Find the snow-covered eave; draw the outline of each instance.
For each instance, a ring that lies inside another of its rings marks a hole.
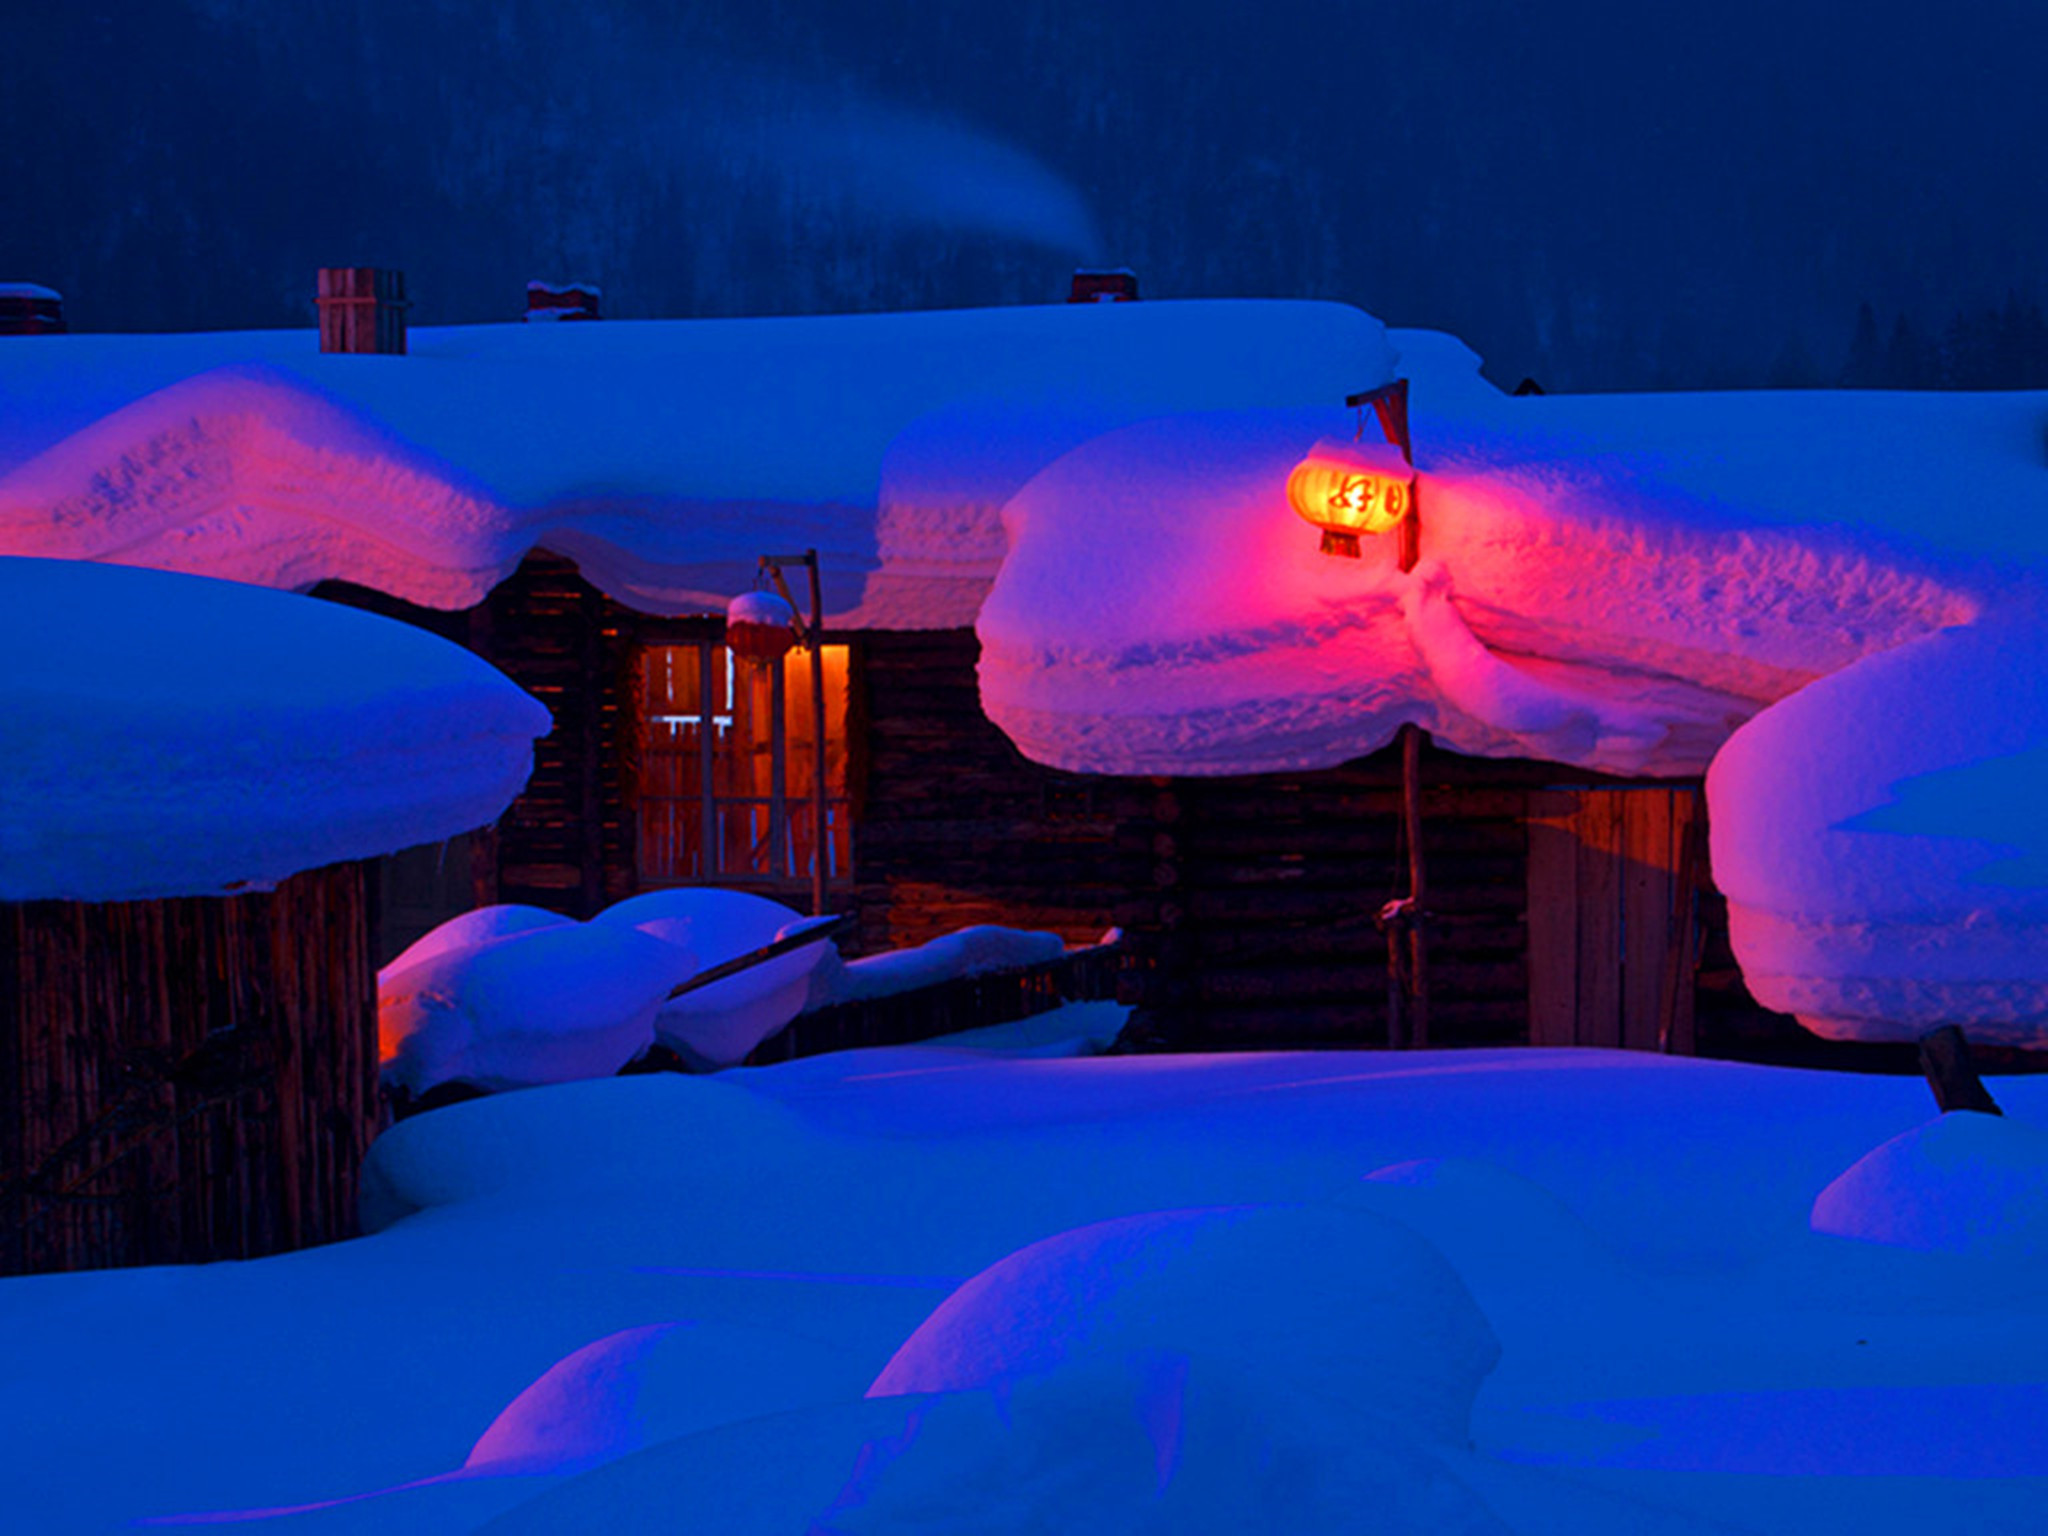
[[[663,616],[720,611],[766,550],[817,548],[834,627],[937,628],[970,624],[1002,553],[998,507],[1028,473],[1092,432],[1151,414],[1332,399],[1383,372],[1392,356],[1377,322],[1346,306],[1286,301],[1207,301],[779,319],[416,329],[406,358],[320,356],[308,332],[172,338],[72,337],[62,349],[0,354],[0,551],[155,565],[295,590],[342,579],[437,609],[472,606],[536,547],[564,554],[620,603]],[[918,444],[948,461],[934,474],[917,463]]]

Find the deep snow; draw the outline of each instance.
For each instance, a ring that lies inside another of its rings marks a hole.
[[[379,1140],[369,1177],[376,1236],[253,1263],[14,1280],[0,1285],[1,1427],[13,1518],[52,1534],[313,1505],[263,1528],[312,1531],[649,1531],[1338,1530],[1369,1500],[1390,1532],[2033,1531],[2048,1484],[2048,1295],[2039,1218],[2048,1079],[1996,1081],[2009,1121],[1965,1120],[1961,1156],[1880,1160],[1890,1196],[1999,1187],[1964,1239],[1904,1247],[1810,1231],[1816,1198],[1865,1155],[1934,1118],[1922,1083],[1583,1050],[1137,1058],[1046,1054],[1112,1032],[1122,1011],[1089,1004],[967,1041],[843,1054],[705,1077],[624,1078],[506,1094],[413,1118]]]
[[[190,575],[89,563],[0,557],[0,859],[0,902],[60,898],[100,901],[211,894],[269,884],[305,869],[436,841],[494,821],[531,773],[533,742],[550,728],[547,710],[474,654],[415,627],[319,601]]]

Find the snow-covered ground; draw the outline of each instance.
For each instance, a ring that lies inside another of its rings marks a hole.
[[[2037,1532],[2048,1465],[2048,1079],[1994,1080],[2010,1118],[1954,1117],[1843,1173],[1934,1114],[1921,1082],[1586,1051],[1132,1057],[1075,1055],[1120,1022],[1114,1005],[1085,1005],[977,1036],[698,1077],[622,1078],[510,1093],[413,1118],[379,1140],[367,1185],[375,1236],[260,1262],[11,1280],[0,1285],[0,1443],[10,1528],[62,1534],[264,1518],[262,1529],[385,1532],[1509,1531],[1523,1533]]]

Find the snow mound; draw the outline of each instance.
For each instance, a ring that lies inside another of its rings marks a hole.
[[[0,549],[15,553],[106,561],[216,576],[263,586],[302,590],[328,578],[347,580],[441,609],[471,606],[514,569],[533,537],[494,497],[465,481],[458,470],[396,437],[301,379],[272,365],[240,365],[200,373],[112,412],[0,479]]]
[[[2031,1044],[2048,1028],[2048,718],[2048,609],[2017,591],[1976,624],[1943,631],[1833,674],[1759,715],[1731,738],[1707,776],[1712,868],[1729,901],[1731,937],[1748,986],[1763,1005],[1796,1014],[1806,1027],[1828,1038],[1909,1041],[1947,1023],[1988,1044]]]
[[[1499,1352],[1489,1325],[1444,1257],[1414,1231],[1369,1213],[1303,1206],[1234,1206],[1137,1214],[1063,1232],[1017,1251],[963,1284],[907,1340],[870,1386],[869,1396],[1000,1387],[1074,1367],[1120,1368],[1134,1361],[1214,1361],[1223,1369],[1262,1374],[1334,1409],[1372,1414],[1448,1444],[1467,1443],[1472,1399]]]
[[[1614,1273],[1618,1260],[1609,1247],[1569,1206],[1545,1186],[1487,1161],[1465,1158],[1434,1158],[1393,1164],[1373,1171],[1348,1192],[1345,1201],[1407,1225],[1435,1244],[1483,1299],[1495,1291],[1527,1288],[1548,1281],[1553,1288],[1580,1289]]]
[[[845,1397],[841,1379],[850,1367],[846,1353],[820,1341],[747,1327],[675,1320],[622,1330],[578,1349],[554,1365],[513,1400],[478,1440],[463,1466],[469,1472],[567,1472],[613,1460],[652,1445],[729,1422]],[[725,1387],[714,1397],[701,1389],[708,1378]]]
[[[1390,1536],[1509,1536],[1510,1530],[1464,1482],[1445,1453],[1400,1428],[1370,1427],[1264,1377],[1257,1364],[1163,1355],[1148,1359],[1091,1359],[993,1391],[944,1394],[917,1410],[907,1442],[895,1455],[872,1457],[848,1481],[828,1518],[812,1528],[850,1536],[901,1536],[945,1530],[1019,1536],[1051,1531],[1147,1536],[1249,1531],[1331,1536],[1367,1529]]]
[[[9,659],[0,688],[8,747],[0,756],[0,900],[127,900],[206,894],[278,881],[300,871],[440,840],[495,820],[531,773],[533,741],[549,729],[547,710],[476,656],[418,629],[339,606],[217,580],[84,562],[0,557],[0,649]]]
[[[797,1014],[808,996],[811,973],[831,947],[820,941],[673,1000],[667,995],[676,985],[780,937],[816,925],[775,902],[742,892],[694,888],[655,892],[619,903],[584,924],[529,906],[480,908],[441,924],[379,973],[380,1052],[385,1080],[416,1094],[457,1079],[492,1091],[611,1075],[660,1039],[700,1071],[734,1065]]]
[[[462,1081],[493,1091],[611,1075],[654,1043],[653,1021],[668,991],[699,968],[689,949],[638,931],[566,922],[528,927],[477,942],[445,944],[422,960],[385,969],[379,976],[379,1043],[383,1080],[417,1095],[443,1082]]]
[[[1034,477],[1004,508],[1011,549],[978,619],[983,707],[1029,757],[1070,771],[1217,774],[1325,767],[1378,749],[1409,721],[1469,755],[1536,757],[1621,773],[1698,773],[1732,729],[1763,705],[1863,656],[1973,615],[1976,599],[1932,552],[1908,548],[1899,533],[1784,527],[1778,488],[1761,478],[1748,496],[1696,460],[1706,419],[1742,408],[1674,410],[1602,436],[1603,405],[1560,411],[1547,400],[1516,401],[1418,384],[1415,422],[1423,560],[1412,574],[1397,571],[1393,539],[1372,540],[1359,560],[1326,557],[1284,495],[1289,471],[1318,439],[1348,435],[1342,410],[1238,411],[1142,422],[1083,443]],[[1854,404],[1840,404],[1826,461],[1847,473],[1859,463]]]
[[[655,1035],[695,1068],[708,1070],[735,1065],[789,1023],[807,1004],[813,970],[836,951],[820,940],[664,1003],[654,1021]],[[803,918],[781,903],[743,892],[701,887],[652,892],[617,903],[593,919],[593,924],[640,931],[692,950],[703,969],[710,969],[775,941],[824,924],[829,918]]]
[[[2008,1117],[1956,1110],[1908,1131],[1869,1152],[1827,1186],[1814,1201],[1810,1224],[1815,1232],[1924,1251],[1983,1254],[2035,1262],[2048,1256],[2048,1132]]]
[[[468,948],[518,933],[567,924],[574,920],[545,909],[519,904],[495,904],[474,909],[440,924],[391,959],[379,972],[380,989],[414,965],[455,950]]]
[[[684,1172],[691,1181],[733,1180],[786,1168],[791,1179],[820,1151],[796,1114],[720,1078],[661,1073],[566,1083],[529,1092],[484,1097],[406,1119],[377,1136],[365,1159],[359,1217],[365,1231],[375,1232],[416,1211],[544,1191],[631,1191],[653,1178],[672,1181]]]
[[[1012,929],[995,925],[974,925],[942,935],[918,947],[844,961],[832,953],[812,973],[807,1008],[817,1008],[849,1001],[887,996],[951,980],[1057,960],[1067,951],[1064,939],[1053,933]]]

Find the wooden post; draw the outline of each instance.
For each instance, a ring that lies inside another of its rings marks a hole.
[[[778,659],[769,670],[770,792],[768,839],[771,850],[766,872],[790,877],[794,875],[794,851],[788,823],[787,766],[786,675],[784,663]]]
[[[406,353],[406,302],[403,271],[368,267],[319,268],[316,293],[319,318],[320,348],[323,353],[402,355]]]
[[[1407,1044],[1413,1048],[1427,1048],[1430,1039],[1426,935],[1426,868],[1420,800],[1420,751],[1425,733],[1411,722],[1401,728],[1404,827],[1409,861],[1409,920],[1407,938],[1409,947]],[[1412,452],[1408,430],[1406,380],[1382,402],[1375,402],[1388,436],[1393,437],[1412,467]],[[1398,525],[1398,569],[1405,574],[1413,571],[1420,558],[1420,509],[1418,496],[1411,505],[1410,515]]]
[[[814,749],[813,776],[813,871],[812,890],[813,916],[826,916],[828,840],[827,752],[822,645],[822,595],[817,553],[813,548],[804,553],[809,576],[810,615],[808,649],[810,654]]]
[[[2002,1115],[2002,1111],[1980,1080],[1971,1059],[1965,1035],[1958,1026],[1947,1025],[1922,1036],[1919,1043],[1920,1064],[1942,1112],[1965,1111]]]
[[[1402,727],[1404,829],[1408,847],[1410,904],[1407,937],[1409,949],[1409,988],[1408,1045],[1412,1048],[1428,1048],[1430,1038],[1426,940],[1427,879],[1422,836],[1419,753],[1425,732],[1411,723]]]
[[[716,804],[715,702],[718,679],[715,662],[716,647],[707,644],[699,647],[699,770],[700,798],[699,825],[700,848],[697,878],[709,881],[722,871],[721,833]]]

